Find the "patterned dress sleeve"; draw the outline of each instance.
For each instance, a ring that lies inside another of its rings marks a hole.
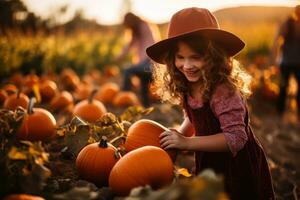
[[[210,103],[211,108],[215,115],[219,120],[222,132],[224,133],[226,141],[233,156],[236,156],[239,150],[243,148],[248,139],[245,127],[246,127],[244,120],[246,114],[246,110],[245,103],[242,98],[239,92],[231,92],[226,86],[222,85],[215,90]]]

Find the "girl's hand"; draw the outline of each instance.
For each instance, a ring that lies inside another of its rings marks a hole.
[[[163,149],[170,149],[174,148],[181,149],[185,149],[186,147],[187,142],[187,138],[185,137],[180,133],[176,130],[174,129],[170,129],[170,130],[162,132],[159,137],[160,139],[160,144]]]

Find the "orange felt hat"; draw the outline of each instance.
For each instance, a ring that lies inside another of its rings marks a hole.
[[[183,37],[196,34],[213,41],[226,52],[228,56],[233,56],[244,48],[245,44],[240,38],[233,34],[224,30],[221,30],[218,23],[216,19],[210,11],[204,8],[199,8],[194,7],[183,9],[174,14],[171,19],[169,24],[168,33],[167,39],[162,40],[148,47],[146,50],[147,55],[153,60],[158,63],[164,64],[164,59],[166,54],[169,50],[173,42]]]

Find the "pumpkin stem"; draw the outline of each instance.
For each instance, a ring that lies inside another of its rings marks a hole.
[[[117,159],[121,158],[121,152],[120,154],[121,150],[119,147],[115,152],[114,155],[115,158]]]
[[[33,114],[33,107],[36,101],[36,100],[33,96],[32,99],[31,97],[28,105],[27,112],[29,114]]]
[[[88,99],[88,103],[91,104],[93,100],[96,93],[97,93],[98,89],[94,89],[91,93]]]
[[[74,117],[73,117],[70,123],[70,125],[75,126],[85,126],[88,124],[82,120],[82,119],[77,116],[76,116]]]
[[[106,136],[102,136],[101,140],[100,141],[98,146],[102,148],[107,148],[108,147],[107,142],[107,137]]]
[[[109,142],[109,143],[113,144],[119,140],[121,139],[125,141],[126,139],[126,138],[123,134],[121,135],[117,137],[116,137]]]

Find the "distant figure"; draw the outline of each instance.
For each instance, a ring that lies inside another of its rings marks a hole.
[[[147,107],[150,105],[149,92],[149,83],[151,82],[152,76],[151,64],[150,60],[147,56],[145,51],[146,47],[152,45],[154,42],[154,36],[152,32],[148,23],[132,13],[127,13],[124,18],[123,25],[131,31],[131,39],[129,43],[125,46],[120,54],[116,60],[121,60],[128,54],[130,50],[135,50],[135,54],[137,57],[137,63],[131,65],[131,66],[124,70],[124,75],[123,90],[128,91],[132,88],[131,81],[132,76],[136,76],[140,79],[141,85],[141,92],[142,102],[145,107]]]
[[[281,73],[280,92],[277,107],[279,114],[283,115],[285,108],[285,103],[287,94],[287,90],[290,76],[294,74],[297,81],[298,88],[296,100],[297,100],[298,114],[298,120],[300,120],[300,60],[300,5],[297,5],[294,10],[293,14],[282,24],[275,39],[272,55],[273,63],[278,57],[278,52],[282,53],[281,54],[280,69]]]

